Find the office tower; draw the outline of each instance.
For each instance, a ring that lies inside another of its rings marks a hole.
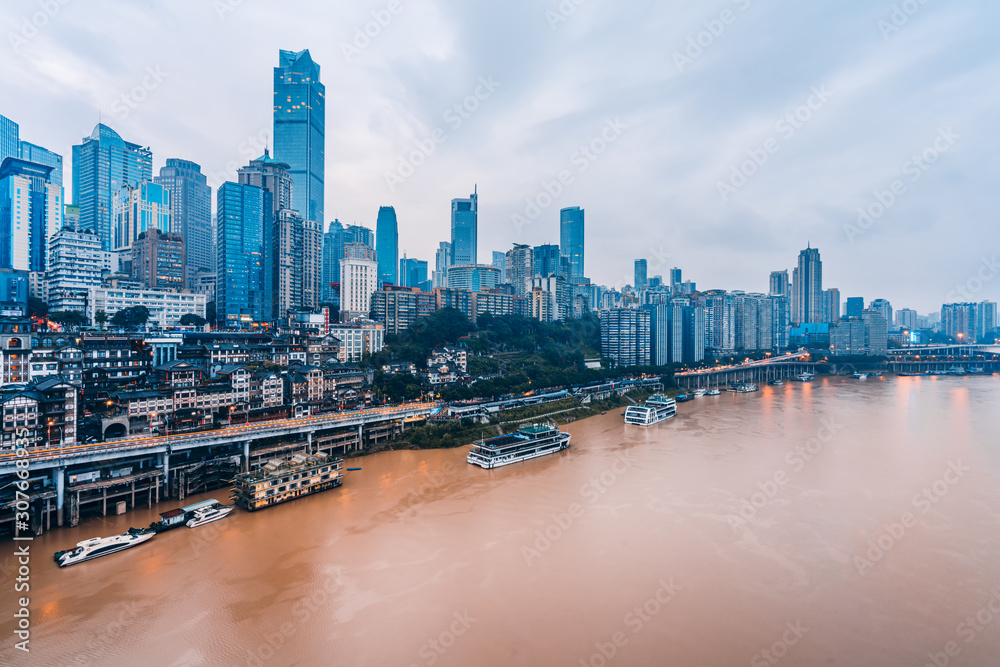
[[[865,324],[865,342],[866,354],[870,356],[885,356],[887,352],[888,340],[888,326],[887,321],[879,310],[871,309],[867,309],[862,312],[862,319]]]
[[[734,295],[720,290],[714,290],[706,293],[702,298],[706,313],[706,347],[724,353],[735,351],[735,328]]]
[[[771,322],[772,330],[770,335],[773,348],[778,351],[788,348],[790,341],[790,297],[783,295],[769,295],[768,299],[771,305]]]
[[[416,288],[422,288],[427,287],[428,263],[429,262],[412,258],[408,258],[404,255],[399,264],[399,278],[400,286]]]
[[[839,288],[828,288],[823,292],[824,304],[824,317],[823,321],[830,323],[835,322],[840,319],[841,300]]]
[[[546,276],[537,275],[531,279],[531,288],[530,295],[532,307],[532,317],[541,321],[563,321],[569,316],[570,306],[570,292],[565,278],[559,275],[550,274]]]
[[[343,253],[344,227],[337,219],[329,223],[328,230],[323,235],[322,278],[321,298],[324,303],[334,303],[339,297],[336,292],[331,286],[334,283],[339,283],[340,275],[340,259]]]
[[[560,250],[567,259],[568,263],[567,279],[572,282],[585,276],[585,210],[577,206],[560,209]]]
[[[433,288],[447,287],[447,269],[451,262],[452,245],[450,242],[442,241],[435,253],[435,269],[433,275]]]
[[[864,308],[864,299],[861,297],[848,297],[846,301],[846,312],[845,314],[848,319],[855,318],[860,318]]]
[[[906,330],[911,331],[917,329],[917,312],[912,309],[904,308],[896,311],[895,314],[895,325],[897,329]]]
[[[376,250],[376,240],[375,233],[369,228],[357,224],[347,226],[345,229],[344,243],[361,243],[368,246],[373,250]]]
[[[19,125],[13,121],[4,116],[0,115],[0,164],[8,157],[19,158],[20,154]]]
[[[512,285],[516,296],[523,297],[530,291],[530,282],[535,274],[534,267],[534,252],[532,247],[524,244],[514,244],[512,249],[506,252],[506,260],[508,283]]]
[[[312,59],[308,50],[297,52],[281,50],[279,54],[279,66],[274,69],[274,142],[275,158],[289,164],[288,171],[294,184],[292,204],[285,207],[297,210],[303,218],[321,222],[324,218],[325,110],[325,87],[320,81],[320,67]]]
[[[132,244],[141,233],[154,229],[166,233],[172,233],[171,204],[170,191],[158,184],[150,182],[143,182],[135,186],[125,184],[113,195],[113,209],[114,231],[112,250],[122,253],[124,257],[129,257]]]
[[[637,291],[647,288],[647,259],[636,259],[634,263],[634,288]]]
[[[830,337],[831,353],[836,356],[850,356],[867,354],[866,343],[866,330],[869,324],[860,318],[849,318],[833,323],[830,327]]]
[[[990,337],[997,329],[997,303],[985,300],[976,304],[976,332],[977,338]]]
[[[492,251],[492,265],[500,269],[501,273],[501,283],[507,283],[506,260],[506,253],[501,251]]]
[[[273,205],[270,191],[249,185],[226,182],[217,190],[217,260],[216,305],[217,321],[220,327],[245,328],[264,320],[264,228],[272,226]]]
[[[601,354],[611,359],[619,366],[648,366],[650,362],[650,315],[648,310],[617,308],[601,312]]]
[[[49,259],[47,273],[49,310],[53,312],[71,310],[82,311],[86,309],[87,292],[90,287],[100,286],[106,266],[112,253],[101,250],[101,241],[94,231],[87,230],[77,231],[69,227],[64,227],[53,236],[49,243]]]
[[[198,163],[176,158],[168,158],[154,181],[170,193],[172,208],[171,218],[172,232],[181,236],[184,248],[184,286],[190,285],[195,274],[202,269],[215,273],[215,239],[212,232],[211,189]]]
[[[341,321],[349,321],[360,316],[367,316],[372,308],[372,296],[378,289],[378,267],[376,251],[366,244],[353,242],[344,244],[344,253],[341,259],[340,302]]]
[[[89,137],[83,138],[82,143],[72,147],[73,175],[73,203],[80,208],[79,229],[87,229],[95,231],[101,240],[103,250],[112,250],[114,233],[113,214],[113,197],[124,186],[138,187],[140,183],[150,181],[152,177],[152,154],[149,149],[133,143],[124,141],[120,135],[104,124],[98,124]]]
[[[564,275],[561,269],[560,262],[561,258],[560,247],[556,245],[541,245],[533,247],[533,267],[535,276],[539,276],[546,277],[553,274],[558,275]]]
[[[790,287],[788,270],[782,270],[780,271],[771,271],[769,281],[769,294],[777,296],[790,296]]]
[[[887,324],[893,323],[893,312],[891,304],[888,300],[879,298],[881,299],[875,299],[869,304],[869,309],[874,309],[881,313]]]
[[[683,347],[682,358],[684,363],[695,363],[703,361],[705,356],[706,323],[704,307],[690,305],[682,307],[684,332],[682,341]]]
[[[33,272],[45,271],[47,267],[47,253],[49,240],[62,226],[63,205],[62,188],[50,183],[52,167],[34,163],[8,156],[0,165],[0,267]]]
[[[285,319],[290,311],[299,309],[312,310],[318,307],[321,274],[322,235],[319,223],[303,219],[296,210],[280,209],[270,227],[270,234],[266,226],[264,236],[265,301],[264,308],[264,319],[271,321]]]
[[[453,199],[451,203],[451,264],[477,264],[477,257],[478,197],[476,187],[473,194],[467,199]]]
[[[463,289],[471,291],[487,291],[493,289],[500,284],[500,270],[492,265],[476,264],[454,264],[448,267],[447,287],[454,289]]]
[[[669,270],[669,285],[671,293],[676,293],[679,291],[682,280],[682,269],[674,267]]]
[[[140,233],[131,246],[131,276],[138,280],[143,289],[163,289],[178,290],[184,286],[184,258],[185,252],[183,239],[180,234],[160,232],[156,227]]]
[[[401,279],[397,277],[397,271],[399,259],[398,243],[399,245],[397,220],[394,208],[390,206],[381,206],[378,212],[376,226],[376,248],[379,266],[379,280],[384,284],[390,284],[397,285],[402,284]]]
[[[792,288],[793,292],[793,319],[797,324],[822,322],[824,318],[822,292],[822,264],[818,249],[808,248],[800,252],[797,267],[793,272]]]
[[[50,178],[50,182],[55,186],[59,188],[63,188],[63,157],[59,154],[37,145],[24,141],[20,141],[19,144],[21,159],[27,161],[51,167],[52,171]]]
[[[271,195],[272,215],[276,216],[281,209],[294,209],[301,213],[301,209],[296,209],[293,203],[293,180],[290,174],[290,167],[289,163],[271,156],[266,148],[264,154],[253,160],[246,166],[238,169],[238,183],[244,185],[250,185],[268,191]]]

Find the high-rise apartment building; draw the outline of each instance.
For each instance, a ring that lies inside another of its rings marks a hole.
[[[869,304],[869,308],[876,310],[883,315],[882,316],[888,325],[894,321],[893,316],[893,310],[889,301],[885,299],[875,299]]]
[[[452,262],[452,245],[450,242],[442,241],[435,253],[435,268],[433,274],[433,288],[447,287],[447,271],[448,267]]]
[[[474,188],[474,193],[465,199],[453,199],[451,203],[451,264],[477,264],[478,201],[477,189]]]
[[[911,331],[917,328],[917,311],[907,308],[903,308],[896,311],[894,316],[896,328],[903,330]]]
[[[195,275],[200,269],[215,273],[215,241],[212,228],[211,189],[197,162],[169,157],[153,181],[170,193],[172,232],[181,236],[185,250],[184,267],[184,286],[190,285]]]
[[[840,319],[841,313],[841,303],[840,290],[837,288],[828,288],[823,292],[824,304],[824,322],[832,323]]]
[[[73,177],[73,202],[80,210],[79,229],[87,229],[95,231],[101,240],[103,250],[112,250],[114,240],[113,199],[123,186],[138,187],[140,183],[152,180],[152,154],[149,149],[133,143],[124,141],[119,134],[104,124],[97,124],[91,135],[72,147]]]
[[[184,262],[185,250],[182,236],[178,234],[161,232],[155,227],[140,233],[131,246],[131,276],[138,280],[143,289],[161,289],[180,290],[184,285]]]
[[[585,210],[578,206],[560,209],[560,251],[567,260],[568,269],[566,278],[571,282],[585,276]]]
[[[870,356],[885,356],[887,352],[888,342],[888,323],[880,311],[875,309],[866,309],[862,314],[862,319],[865,324],[865,332],[866,354]]]
[[[563,258],[560,252],[560,246],[549,244],[537,246],[533,247],[533,267],[535,276],[539,276],[546,277],[553,274],[557,275],[566,276],[562,266]]]
[[[346,243],[341,261],[340,296],[340,313],[342,321],[349,321],[360,316],[366,316],[370,313],[372,296],[378,289],[378,268],[376,251],[366,244],[360,243]]]
[[[275,158],[289,164],[288,171],[294,184],[293,201],[289,207],[297,210],[304,219],[322,222],[324,218],[325,152],[325,87],[320,81],[320,66],[313,61],[308,50],[297,52],[281,50],[279,54],[279,65],[274,68],[274,106],[273,113]]]
[[[648,366],[650,362],[650,314],[648,310],[619,308],[601,312],[601,354],[611,359],[619,366]]]
[[[824,315],[823,307],[822,264],[818,249],[808,247],[800,252],[798,260],[798,265],[793,272],[792,288],[793,292],[793,311],[792,318],[797,324],[808,323],[818,323],[823,321]]]
[[[115,252],[123,251],[129,256],[132,244],[139,235],[153,228],[164,233],[172,233],[172,202],[169,190],[162,185],[151,182],[143,182],[135,186],[124,184],[113,197],[114,234],[112,248]]]
[[[845,317],[849,319],[856,318],[860,318],[864,308],[864,301],[863,297],[848,297],[846,300],[846,308]]]
[[[376,248],[379,266],[379,280],[384,284],[401,285],[401,281],[397,274],[399,258],[399,244],[398,227],[396,213],[392,206],[381,206],[378,212],[376,226]]]
[[[217,191],[217,259],[216,304],[217,320],[220,327],[233,328],[246,328],[263,321],[265,313],[264,256],[264,229],[272,226],[273,205],[270,192],[255,186],[226,182]]]
[[[647,270],[647,259],[636,259],[634,263],[634,287],[636,291],[638,291],[646,288],[648,283]]]
[[[507,283],[506,260],[506,253],[499,251],[492,251],[492,265],[500,269],[501,273],[501,283]]]
[[[101,286],[103,272],[110,271],[112,252],[101,250],[101,241],[95,232],[88,230],[77,231],[69,227],[64,227],[53,236],[49,244],[49,258],[47,274],[49,310],[53,312],[73,310],[82,312],[86,309],[88,288]]]
[[[523,244],[514,244],[512,249],[506,252],[506,262],[508,283],[512,285],[516,296],[523,297],[531,290],[530,281],[535,276],[534,263],[534,252],[531,246]]]

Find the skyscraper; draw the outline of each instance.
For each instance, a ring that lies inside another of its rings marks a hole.
[[[80,208],[79,230],[87,229],[95,231],[101,240],[103,250],[112,250],[113,240],[113,196],[125,185],[136,187],[141,183],[152,179],[152,154],[149,149],[123,140],[119,134],[104,124],[98,124],[89,137],[83,138],[82,143],[72,147],[73,173],[73,203]]]
[[[478,197],[475,187],[474,192],[468,199],[453,199],[451,203],[451,264],[477,264],[477,233],[478,219],[477,215]]]
[[[131,246],[131,276],[138,280],[144,289],[178,289],[182,287],[184,278],[184,244],[181,234],[163,233],[154,227],[140,233]]]
[[[190,161],[176,158],[168,158],[154,181],[170,193],[172,205],[172,231],[182,237],[185,252],[184,267],[184,285],[190,285],[193,277],[200,268],[215,272],[215,240],[212,233],[211,190],[199,164]]]
[[[531,290],[531,280],[535,274],[534,267],[534,252],[531,246],[523,244],[514,244],[512,249],[506,252],[506,262],[508,283],[512,285],[516,296],[525,297]]]
[[[344,226],[336,219],[329,223],[328,229],[323,236],[322,275],[321,298],[323,302],[334,303],[338,297],[337,293],[330,286],[334,283],[339,283],[340,277],[340,260],[343,253],[344,233]]]
[[[19,125],[13,121],[0,114],[0,164],[8,157],[19,158],[20,154]]]
[[[636,259],[634,263],[634,286],[637,291],[646,288],[648,280],[647,275],[647,259]]]
[[[50,183],[59,188],[63,188],[63,157],[59,154],[37,145],[22,140],[19,142],[20,154],[21,159],[31,162],[47,166],[52,167],[52,172],[50,176]]]
[[[601,312],[601,354],[611,359],[619,366],[647,366],[650,362],[650,314],[648,310],[618,308]]]
[[[584,255],[585,245],[585,210],[578,206],[560,209],[560,248],[562,255],[568,258],[568,279],[571,283],[575,279],[585,277]]]
[[[428,263],[427,261],[404,257],[399,261],[399,284],[403,287],[414,287],[419,288],[426,287],[428,271]],[[379,261],[381,265],[381,255],[379,252]]]
[[[824,304],[824,322],[832,323],[840,319],[841,301],[839,288],[828,288],[823,292]]]
[[[378,212],[376,226],[376,246],[379,268],[379,282],[396,285],[401,284],[401,279],[397,279],[397,271],[399,259],[398,246],[398,230],[396,214],[393,206],[381,206]]]
[[[172,233],[172,204],[169,190],[158,184],[151,182],[143,182],[135,186],[125,184],[113,196],[113,209],[114,231],[112,251],[130,251],[132,244],[140,234],[152,229],[156,229],[164,233]]]
[[[492,251],[492,265],[500,269],[501,271],[501,283],[507,283],[506,260],[506,253],[499,251]]]
[[[0,267],[25,271],[46,271],[48,263],[47,251],[49,241],[62,226],[63,212],[62,189],[49,181],[53,168],[8,156],[0,164]]]
[[[361,243],[345,243],[341,260],[340,297],[340,313],[342,321],[349,321],[360,316],[367,316],[371,310],[371,298],[378,288],[378,267],[376,251],[369,246]]]
[[[887,324],[887,325],[891,325],[893,321],[893,310],[889,300],[878,298],[880,299],[875,299],[870,303],[869,308],[876,310],[881,313]]]
[[[846,301],[846,318],[860,318],[864,309],[864,301],[863,297],[848,297]]]
[[[452,243],[445,241],[441,241],[435,253],[435,269],[433,275],[433,287],[447,287],[447,268],[452,262],[451,258],[452,252]]]
[[[808,248],[801,251],[798,260],[798,265],[793,274],[793,321],[798,324],[807,323],[818,323],[823,321],[824,315],[823,309],[822,264],[818,249]]]
[[[787,270],[771,271],[769,281],[769,294],[773,296],[790,296],[789,274]]]
[[[308,50],[297,52],[281,50],[279,54],[279,66],[274,69],[274,142],[275,158],[289,164],[288,170],[295,187],[291,206],[307,219],[321,222],[324,218],[325,112],[325,87],[320,81],[320,67],[312,59]]]
[[[265,227],[270,227],[273,208],[270,191],[249,185],[226,182],[217,191],[217,279],[216,286],[217,320],[220,327],[245,328],[264,319],[264,253],[263,234]]]
[[[534,256],[533,263],[534,275],[538,276],[547,277],[552,274],[559,275],[563,275],[560,264],[561,256],[559,246],[550,244],[546,245],[534,246],[533,251]]]
[[[678,293],[680,290],[680,286],[683,282],[682,277],[682,269],[674,267],[669,270],[669,285],[671,293]]]

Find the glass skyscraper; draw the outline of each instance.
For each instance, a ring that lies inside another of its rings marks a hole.
[[[422,288],[427,287],[428,277],[428,261],[404,257],[399,261],[399,269],[400,273],[399,278],[401,287],[413,287]]]
[[[792,319],[796,324],[824,322],[822,275],[822,264],[818,249],[808,248],[801,251],[798,260],[798,266],[793,270],[792,291]]]
[[[233,328],[245,328],[264,319],[264,228],[271,227],[272,205],[270,192],[254,186],[227,182],[219,188],[217,195],[217,275],[216,289],[217,320],[220,327]]]
[[[322,222],[324,209],[325,121],[325,87],[320,81],[320,67],[312,59],[308,50],[297,52],[281,50],[279,54],[279,66],[274,68],[274,102],[273,113],[275,158],[290,165],[289,172],[294,184],[292,208],[297,210],[306,219]]]
[[[547,245],[535,246],[533,249],[533,264],[535,276],[547,277],[552,274],[559,275],[563,275],[561,264],[561,260],[560,247],[556,245]]]
[[[636,290],[646,289],[648,281],[647,276],[647,259],[636,259],[634,263],[634,286]]]
[[[0,163],[8,157],[19,158],[20,156],[19,125],[13,121],[0,114]]]
[[[451,264],[477,264],[477,219],[478,197],[475,187],[474,192],[468,199],[453,199],[451,203]]]
[[[37,145],[24,141],[19,142],[21,159],[38,164],[52,167],[52,172],[49,181],[55,186],[63,188],[63,157],[59,154]]]
[[[94,230],[101,240],[103,250],[108,251],[112,250],[112,237],[113,195],[126,185],[137,186],[142,182],[152,180],[152,155],[149,149],[123,140],[119,134],[104,124],[98,124],[90,136],[83,139],[81,144],[73,146],[73,203],[80,208],[79,229]]]
[[[0,268],[28,271],[45,271],[48,265],[47,256],[48,242],[62,227],[63,206],[62,188],[50,182],[52,168],[8,156],[0,165]]]
[[[399,257],[398,248],[398,228],[396,214],[394,208],[390,206],[383,206],[379,208],[376,225],[376,248],[378,260],[379,282],[396,285],[403,284],[401,279],[397,281],[397,269]]]
[[[154,181],[170,193],[172,204],[172,231],[183,238],[185,257],[185,285],[190,285],[194,274],[202,268],[215,272],[215,251],[212,233],[211,191],[199,164],[187,160],[169,157]]]
[[[585,230],[584,215],[584,209],[577,206],[560,209],[560,247],[562,255],[568,258],[568,277],[571,281],[585,276],[584,261],[584,234]]]

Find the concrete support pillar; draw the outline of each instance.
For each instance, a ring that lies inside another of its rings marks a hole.
[[[65,467],[60,467],[52,469],[52,475],[56,488],[56,495],[57,523],[58,527],[63,525],[63,516],[65,489]]]
[[[312,454],[313,452],[313,433],[308,431],[307,436],[307,453]]]
[[[164,488],[164,498],[168,498],[170,491],[169,472],[170,474],[170,453],[165,451],[162,455],[162,463],[161,467],[163,472]]]
[[[359,424],[358,429],[358,442],[357,449],[360,450],[363,445],[363,425]]]
[[[243,442],[243,471],[248,473],[249,469],[250,445],[250,440]]]

